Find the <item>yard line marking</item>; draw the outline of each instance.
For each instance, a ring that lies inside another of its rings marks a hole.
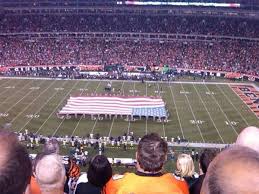
[[[91,131],[92,134],[93,132],[97,122],[97,119],[96,119]],[[101,82],[100,80],[94,92],[95,93],[96,93],[101,83]]]
[[[243,120],[244,122],[245,120],[246,125],[249,126],[249,124],[246,119],[245,119],[241,113],[232,102],[223,90],[222,88],[217,85],[215,86],[218,88],[228,101],[234,108],[236,110]]]
[[[77,81],[72,87],[66,95],[59,104],[54,110],[58,108],[60,105],[72,91],[75,87],[77,85],[79,85],[77,84],[81,81]],[[59,125],[53,133],[52,136],[53,138],[54,134],[55,136],[60,127],[63,123],[65,120],[65,116],[60,123]],[[47,120],[49,119],[51,115],[50,115]],[[42,124],[41,128],[43,126]],[[53,115],[53,112],[52,113]]]
[[[148,131],[147,126],[147,122],[148,118],[146,116],[145,128],[145,132],[147,135]]]
[[[10,123],[13,123],[19,116],[20,115],[32,105],[37,99],[51,87],[56,81],[53,82],[45,89],[35,98],[34,99],[34,100],[29,103],[23,110],[12,119]]]
[[[10,82],[12,80],[10,79],[0,85],[0,87],[1,87],[6,84]],[[1,79],[1,81],[2,81],[2,80]]]
[[[236,130],[231,123],[226,114],[223,110],[216,98],[215,99],[214,95],[210,95],[217,104],[221,111],[222,112],[229,123],[229,124],[232,128],[236,134],[237,136],[238,134]],[[204,82],[203,86],[204,85],[208,91],[209,93],[210,91],[206,84]]]
[[[159,97],[163,98],[161,97],[164,95],[160,93],[162,92],[160,92],[161,90],[159,89],[163,87],[160,87],[160,85],[161,84],[157,83],[157,89]],[[163,120],[162,122],[162,127],[164,136],[165,138],[165,124]]]
[[[9,89],[8,88],[4,88],[4,90],[0,93],[0,97],[3,93],[7,92],[5,91]],[[0,85],[0,87],[1,87],[7,83],[11,81],[12,80],[8,80],[8,81]],[[17,82],[15,85],[15,86],[19,84],[17,83],[19,83],[21,82]],[[0,104],[5,103],[3,102],[1,103]]]
[[[83,117],[83,115],[82,115],[77,123],[77,124],[74,129],[71,135],[72,136],[73,136],[81,121]],[[84,87],[84,91],[83,89],[82,92],[80,94],[81,97],[82,95],[87,88],[90,82],[87,82]]]
[[[7,113],[13,108],[20,102],[35,90],[31,90],[19,100],[9,108],[8,109],[8,110],[4,112]],[[43,82],[42,81],[39,85],[39,86],[42,85]],[[27,84],[26,83],[26,85],[27,85]]]
[[[147,96],[148,91],[147,86],[147,82],[145,82],[145,84],[146,96]]]
[[[212,117],[205,104],[202,98],[195,85],[193,83],[193,86],[195,90],[199,97],[199,98],[201,101],[209,116],[218,134],[223,144],[224,143],[225,143],[217,127],[216,126],[216,125],[213,119],[212,118]]]
[[[175,107],[178,120],[182,135],[183,139],[185,139],[185,136],[184,135],[182,126],[178,111],[178,109],[176,105],[175,98],[172,90],[171,83],[168,83],[171,93],[173,102]]]
[[[190,109],[193,116],[194,120],[197,121],[196,117],[191,106],[188,98],[186,94],[182,84],[180,84],[184,92],[184,94],[185,96]],[[196,125],[200,134],[203,141],[205,144],[205,141],[200,128],[197,122],[196,123]]]
[[[137,82],[134,82],[133,95],[134,97],[135,95],[135,83]]]
[[[39,113],[48,103],[59,91],[55,91],[57,92],[53,93],[51,97],[49,97],[47,101],[41,106],[35,114],[39,114]],[[23,127],[18,131],[21,132],[22,131],[33,118],[32,118],[26,122],[24,126],[23,124]],[[63,82],[62,86],[64,86],[66,82]]]
[[[114,122],[114,118],[115,120],[114,116],[113,118],[110,129],[108,136],[109,137],[110,137],[112,130],[112,129]],[[120,90],[123,90],[124,86],[125,80],[123,80],[122,85]]]
[[[3,101],[0,103],[0,105],[4,104],[4,103],[14,96],[19,92],[22,90],[28,85],[32,82],[34,81],[31,81],[29,82],[22,87],[18,90],[16,90],[13,94],[8,97]],[[5,92],[5,91],[4,90],[4,92]]]
[[[127,135],[129,135],[130,131],[129,133],[131,122],[130,124],[130,120],[129,119],[127,131]]]
[[[61,101],[60,99],[60,102],[58,104],[49,115],[47,119],[45,119],[45,121],[43,123],[38,129],[36,133],[37,135],[39,132],[45,124],[50,118],[52,115],[58,108],[70,93],[75,86],[78,82],[73,85],[73,86],[65,96]],[[57,91],[59,91],[58,89]]]
[[[164,122],[162,122],[162,126],[164,135],[164,137],[166,137],[165,130]]]

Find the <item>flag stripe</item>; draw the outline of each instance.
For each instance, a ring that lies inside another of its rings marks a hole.
[[[166,117],[167,113],[165,108],[165,104],[162,98],[146,97],[129,97],[107,96],[89,96],[83,97],[70,97],[67,102],[67,103],[58,114],[109,114],[122,115],[145,116]]]

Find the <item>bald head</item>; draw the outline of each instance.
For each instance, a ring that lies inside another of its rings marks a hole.
[[[249,147],[249,148],[253,149],[259,153],[259,128],[251,126],[246,128],[241,132],[237,138],[236,143],[237,145]]]
[[[249,148],[240,146],[234,146],[217,155],[217,156],[210,164],[203,183],[202,187],[201,194],[245,194],[247,193],[252,194],[259,193],[259,184],[258,186],[259,178],[259,154],[253,150]]]
[[[65,181],[65,169],[63,163],[62,165],[62,160],[60,156],[56,154],[49,154],[51,155],[46,155],[41,158],[37,163],[35,170],[36,179],[39,184],[42,191],[44,194],[44,190],[45,191],[63,190],[63,189]]]
[[[14,133],[2,130],[0,130],[0,184],[0,188],[1,194],[20,194],[24,193],[26,189],[30,182],[31,172],[32,174],[32,168],[30,159],[28,154],[26,150],[18,141],[17,137]]]

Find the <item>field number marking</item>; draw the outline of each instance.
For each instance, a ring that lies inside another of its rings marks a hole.
[[[32,90],[39,90],[41,88],[39,87],[32,87],[28,89]]]
[[[215,95],[215,93],[213,92],[207,91],[206,94],[209,95]]]
[[[8,86],[4,87],[7,89],[15,89],[15,86]]]
[[[232,121],[228,122],[230,121],[225,121],[225,123],[227,126],[232,125],[233,126],[237,126],[237,125],[239,122]]]
[[[0,117],[8,117],[9,115],[9,113],[0,113]]]
[[[27,117],[25,118],[31,118],[29,119],[35,118],[39,118],[41,116],[38,114],[29,114],[25,116]]]
[[[88,91],[88,89],[80,88],[79,91],[83,92],[84,91]]]
[[[64,89],[64,88],[53,88],[57,91],[65,90]]]
[[[206,122],[202,120],[190,120],[190,123],[196,125],[200,125]]]
[[[188,91],[180,91],[180,94],[190,94],[190,92]]]

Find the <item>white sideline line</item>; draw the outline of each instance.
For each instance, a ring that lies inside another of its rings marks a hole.
[[[257,118],[259,118],[253,110],[248,106],[236,92],[236,91],[233,90],[230,86],[229,84],[228,87],[230,87],[230,88],[239,98],[249,109],[255,116]]]
[[[226,114],[223,110],[216,98],[212,95],[210,95],[217,104],[221,111],[223,113],[229,124],[232,128],[236,134],[237,136],[238,134],[236,130],[231,123]],[[204,84],[206,88],[208,91],[209,93],[210,91],[206,84]]]
[[[56,81],[53,82],[45,89],[41,92],[40,93],[35,99],[34,97],[34,100],[29,103],[21,112],[14,117],[10,123],[12,123],[26,110],[40,97],[41,97],[41,95],[47,91]]]
[[[206,106],[202,98],[197,89],[195,85],[193,83],[193,86],[201,101],[209,116],[218,134],[221,139],[222,143],[225,143],[217,127],[216,126],[215,122],[214,121],[211,116],[211,115]]]
[[[149,81],[145,81],[148,83],[168,83],[185,84],[196,84],[200,85],[201,84],[205,84],[203,83],[210,85],[210,84],[215,85],[215,84],[222,85],[252,85],[258,90],[259,87],[257,86],[253,83],[247,82],[249,83],[242,83],[224,82],[218,82],[210,81],[212,82],[205,81],[207,82],[199,81],[195,82],[189,81],[188,80],[186,81]],[[4,77],[0,77],[0,78],[5,79],[18,79],[23,80],[21,79],[28,80],[64,80],[75,80],[77,79],[73,79],[65,78],[67,79],[59,78],[49,78],[31,77],[8,77],[2,76]],[[80,79],[78,80],[85,81],[89,81],[96,82],[98,81],[103,82],[112,81],[109,79]],[[130,80],[128,81],[135,82],[140,82],[140,80]],[[111,80],[114,82],[120,82],[124,80],[122,80]]]
[[[28,85],[32,82],[34,81],[31,81],[29,82],[22,87],[18,90],[15,90],[15,92],[4,100],[4,101],[1,102],[0,105],[4,104],[4,103],[14,96],[19,92],[21,91]],[[5,91],[4,90],[4,92],[5,92]],[[6,112],[7,112],[7,111],[6,110]]]
[[[114,116],[113,118],[110,129],[108,136],[109,137],[110,137],[112,130],[114,122],[114,118],[115,120]],[[121,89],[119,90],[124,90],[124,86],[125,82],[124,80],[122,83]]]
[[[71,135],[72,136],[73,136],[81,121],[83,117],[83,115],[82,115],[77,123],[77,124],[74,129]],[[84,92],[86,88],[87,89],[88,86],[90,82],[87,82],[84,87],[84,89],[80,94],[81,97]]]
[[[185,96],[190,109],[193,116],[194,120],[197,121],[196,117],[191,106],[188,98],[186,94],[183,95],[185,95]],[[200,134],[203,141],[205,144],[205,141],[200,128],[197,122],[196,123],[196,125]],[[182,84],[181,85],[181,86],[184,92],[185,93],[185,91]]]
[[[80,81],[77,81],[72,87],[66,95],[61,101],[59,104],[54,110],[56,110],[58,107],[66,98],[71,92]],[[65,120],[65,116],[60,123],[59,125],[54,132],[53,131],[52,137],[56,134],[60,127],[63,123]],[[53,113],[52,111],[51,115],[50,114],[48,118],[45,122],[48,120]],[[41,127],[45,124],[43,122],[43,125]]]
[[[182,135],[183,139],[185,139],[185,136],[184,135],[182,126],[178,111],[175,100],[173,92],[171,87],[171,83],[169,83],[169,87],[171,92],[173,102],[175,107],[178,120]]]
[[[51,97],[49,97],[47,101],[41,106],[35,114],[39,114],[39,113],[49,102],[59,91],[60,90],[55,90],[57,91],[53,93]],[[29,118],[31,119],[29,120],[24,124],[22,128],[20,128],[19,132],[21,132],[33,118]],[[62,87],[63,87],[66,82],[63,82]]]
[[[246,119],[245,119],[241,113],[232,102],[223,90],[222,88],[217,85],[215,86],[218,88],[228,101],[234,108],[236,110],[243,120],[244,122],[245,120],[246,125],[249,126],[249,124]]]

